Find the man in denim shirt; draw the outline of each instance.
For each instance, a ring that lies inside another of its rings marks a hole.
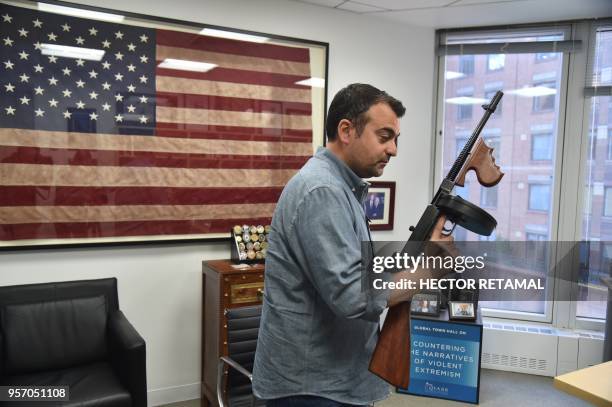
[[[378,323],[381,312],[388,306],[409,299],[412,293],[400,291],[391,293],[382,291],[375,296],[362,288],[362,277],[365,272],[360,245],[370,239],[363,203],[368,191],[368,183],[362,179],[381,175],[390,158],[398,153],[396,141],[400,131],[399,119],[406,112],[402,103],[381,90],[365,84],[351,84],[337,93],[330,106],[326,127],[328,139],[327,147],[321,147],[284,189],[274,213],[266,262],[264,300],[253,374],[253,390],[257,397],[267,400],[268,406],[320,406],[365,405],[389,396],[389,385],[367,370],[378,336]],[[439,235],[443,224],[439,224],[433,234]]]

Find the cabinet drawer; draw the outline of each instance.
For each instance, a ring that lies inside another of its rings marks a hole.
[[[239,304],[246,303],[261,302],[263,293],[263,281],[256,282],[232,283],[230,286],[230,304]]]

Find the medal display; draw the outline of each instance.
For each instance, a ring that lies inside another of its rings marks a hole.
[[[232,226],[231,233],[231,258],[234,263],[263,263],[265,259],[268,245],[268,237],[271,230],[270,225],[245,225]]]

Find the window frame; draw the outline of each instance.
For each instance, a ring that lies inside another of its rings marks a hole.
[[[434,148],[434,167],[431,180],[432,190],[437,190],[441,179],[446,174],[442,174],[442,154],[445,104],[444,99],[445,67],[445,55],[438,54],[436,60],[435,69],[437,80],[434,90],[435,109],[432,117],[435,128],[433,144]],[[559,288],[553,279],[548,279],[546,285],[545,309],[543,314],[539,314],[508,310],[483,308],[482,315],[486,317],[551,324],[557,321],[557,301],[552,300],[558,296]],[[562,208],[559,202],[561,191],[562,170],[560,157],[564,150],[565,131],[564,120],[566,108],[564,104],[560,102],[558,116],[555,128],[557,128],[557,140],[553,148],[555,177],[551,185],[551,198],[552,202],[551,215],[552,219],[558,219]],[[565,100],[568,90],[567,81],[563,79],[569,75],[569,63],[571,55],[564,54],[560,72],[556,79],[559,83],[559,100]],[[550,228],[551,240],[556,240],[559,233],[559,223],[552,222]],[[568,25],[562,28],[567,38],[570,38],[572,27]],[[554,248],[549,254],[549,261],[555,261],[558,254]],[[474,29],[483,33],[496,32],[494,28]],[[444,33],[436,32],[437,43],[441,43],[441,38]],[[559,29],[558,25],[541,24],[551,29]],[[503,161],[497,160],[498,164],[503,166]]]

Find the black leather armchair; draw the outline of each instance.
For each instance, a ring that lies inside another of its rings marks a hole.
[[[265,401],[257,399],[252,393],[252,372],[261,316],[261,306],[225,309],[227,324],[228,346],[228,356],[221,357],[218,366],[217,391],[218,402],[220,407],[251,407],[264,405]]]
[[[91,406],[102,407],[143,407],[147,406],[145,343],[143,339],[128,321],[118,307],[117,282],[116,278],[0,287],[0,385],[39,385],[44,386],[69,385],[70,402],[43,402],[45,406],[53,405],[87,407]],[[23,407],[23,402],[0,403],[3,406],[13,405]]]

